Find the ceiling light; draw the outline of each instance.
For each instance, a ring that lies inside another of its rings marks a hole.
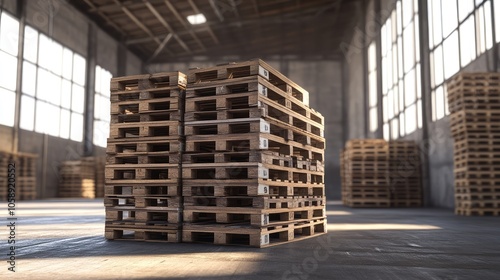
[[[187,20],[193,25],[202,24],[206,22],[206,19],[204,15],[200,13],[198,14],[187,16]]]

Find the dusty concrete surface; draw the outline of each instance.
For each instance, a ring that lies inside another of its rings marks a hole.
[[[16,227],[16,273],[8,271],[9,264],[5,261],[10,250],[7,243],[8,229],[5,225],[0,228],[1,279],[260,279],[496,279],[500,279],[500,219],[496,217],[456,217],[449,210],[429,209],[349,209],[332,202],[328,204],[329,234],[318,237],[263,249],[195,244],[177,244],[118,241],[106,241],[103,236],[104,210],[101,200],[45,200],[18,203]],[[2,201],[2,224],[7,224],[7,205]]]

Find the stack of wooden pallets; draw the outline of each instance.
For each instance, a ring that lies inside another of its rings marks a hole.
[[[36,163],[38,156],[34,154],[24,153],[20,153],[0,152],[0,200],[6,200],[8,193],[8,166],[11,162],[15,164],[15,180],[16,200],[31,200],[36,199],[37,195],[36,182]]]
[[[72,198],[95,198],[95,169],[94,162],[85,158],[80,159],[82,160],[64,161],[59,165],[59,184],[58,193],[59,197]]]
[[[9,171],[9,164],[13,163],[14,162],[12,157],[13,157],[12,153],[0,151],[0,200],[5,202],[8,198],[8,182],[9,184],[8,176],[10,172]],[[11,181],[13,180],[12,178]]]
[[[36,168],[38,156],[34,154],[26,153],[16,153],[13,157],[16,162],[16,190],[17,194],[15,198],[23,200],[31,200],[36,199],[37,195],[36,182]]]
[[[422,206],[422,199],[423,201],[422,190],[421,161],[420,150],[417,144],[413,141],[406,141],[399,140],[395,141],[389,141],[389,172],[391,199],[391,206],[398,207],[418,207]]]
[[[94,157],[95,175],[95,197],[98,198],[104,197],[105,173],[106,156],[99,156],[98,157]]]
[[[389,166],[389,146],[386,140],[380,139],[354,139],[347,142],[346,146],[341,156],[341,161],[343,166],[342,183],[342,199],[344,204],[351,207],[391,207],[390,180],[388,176]]]
[[[451,128],[454,144],[455,201],[455,213],[459,215],[500,215],[500,73],[459,73],[447,83]]]
[[[349,141],[341,153],[342,200],[344,205],[352,207],[418,207],[422,205],[422,187],[420,150],[414,141],[387,141],[383,139],[355,139]]]
[[[186,152],[183,158],[183,181],[184,213],[183,242],[204,242],[216,244],[237,244],[262,247],[313,236],[326,232],[323,161],[325,145],[323,136],[324,122],[322,115],[303,104],[308,93],[260,59],[246,62],[226,64],[204,69],[190,69],[188,76],[185,119]]]
[[[182,147],[182,138],[183,98],[186,82],[186,76],[179,72],[168,72],[115,78],[111,79],[111,115],[110,134],[107,147],[107,160],[105,170],[105,200],[106,214],[105,235],[107,239],[126,239],[148,241],[180,242],[181,211],[180,180],[180,167]]]

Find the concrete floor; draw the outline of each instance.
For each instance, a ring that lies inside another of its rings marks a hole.
[[[450,210],[428,209],[350,209],[332,202],[328,204],[329,233],[318,237],[263,249],[199,244],[177,244],[118,241],[106,241],[103,236],[104,212],[102,200],[45,200],[18,203],[16,228],[17,246],[16,273],[8,271],[8,264],[4,261],[9,250],[7,242],[2,241],[0,247],[1,258],[0,279],[240,279],[453,279],[500,279],[500,219],[496,217],[456,217]],[[0,240],[7,240],[8,231],[2,226]],[[5,212],[2,210],[2,223],[7,225]]]

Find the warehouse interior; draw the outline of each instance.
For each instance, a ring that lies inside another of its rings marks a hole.
[[[17,202],[19,246],[17,276],[41,279],[246,279],[476,279],[499,279],[500,225],[495,217],[461,217],[455,215],[454,141],[450,127],[447,82],[458,72],[499,72],[500,2],[491,0],[142,0],[0,0],[0,130],[0,151],[11,153],[28,153],[36,156],[36,199]],[[102,198],[91,199],[61,198],[58,194],[61,162],[106,155],[107,140],[110,134],[110,80],[117,77],[194,69],[257,59],[261,59],[309,92],[308,105],[324,116],[324,189],[328,233],[318,237],[261,249],[233,246],[111,241],[104,239],[105,212]],[[413,140],[421,151],[422,208],[355,209],[341,206],[341,151],[351,139]],[[9,275],[8,266],[4,264],[1,275]],[[2,239],[7,239],[9,232],[2,230]],[[496,177],[500,170],[491,168]]]

